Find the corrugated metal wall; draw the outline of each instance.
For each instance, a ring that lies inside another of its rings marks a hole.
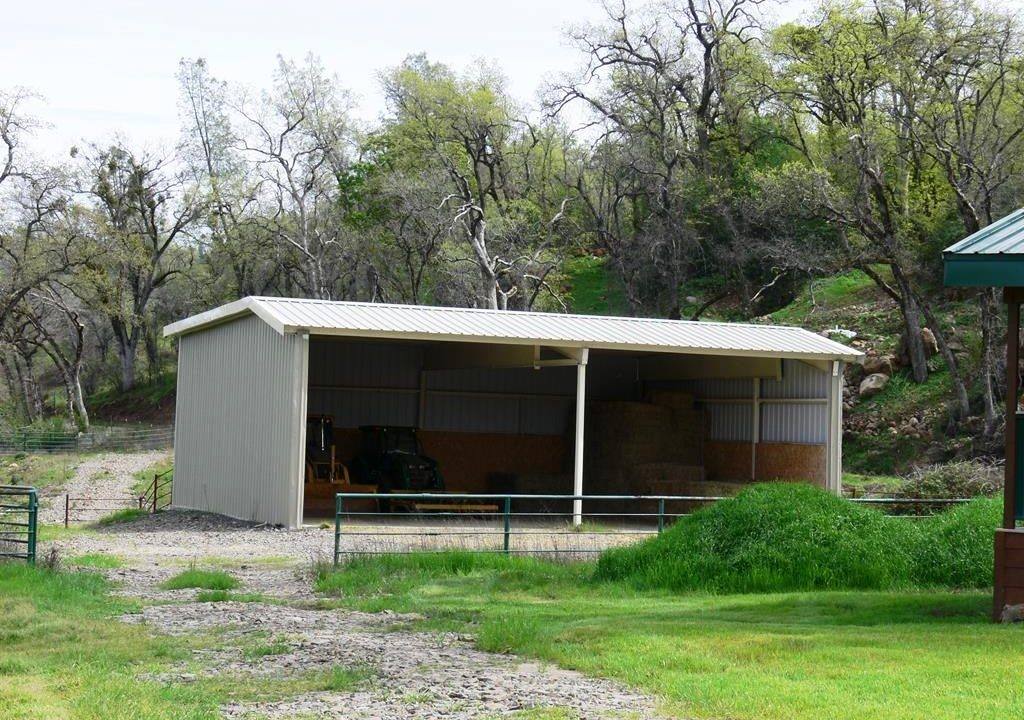
[[[418,425],[424,429],[469,432],[561,435],[567,431],[573,409],[576,367],[432,370],[426,373],[427,400],[423,422],[419,422],[419,386],[423,355],[422,348],[414,344],[330,341],[314,339],[310,343],[310,379],[309,412],[333,415],[336,427],[355,427],[365,424]]]
[[[775,402],[761,402],[760,407],[760,440],[764,442],[822,444],[827,441],[828,425],[828,409],[825,401],[828,397],[829,377],[827,373],[803,362],[792,360],[782,360],[782,379],[761,379],[759,392],[762,400],[794,399],[799,400],[820,400],[820,403],[799,402],[795,403]],[[750,442],[753,432],[753,415],[750,403],[722,403],[706,402],[709,419],[708,440]],[[753,397],[753,383],[751,379],[707,379],[686,381],[685,385],[698,400],[747,400]]]
[[[305,381],[305,340],[299,335],[282,336],[254,315],[180,338],[176,411],[174,505],[220,513],[238,518],[292,526],[297,522],[301,446],[296,436],[304,410],[298,386]]]

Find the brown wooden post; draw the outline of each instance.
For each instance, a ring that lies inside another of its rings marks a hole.
[[[158,482],[158,475],[154,474],[153,483],[152,513],[155,514],[157,511],[157,504]]]
[[[69,495],[65,493],[65,502],[64,523],[64,527],[68,529],[69,523]]]
[[[1004,490],[1004,505],[1003,528],[1015,528],[1015,493],[1017,465],[1016,448],[1016,420],[1019,392],[1019,377],[1020,309],[1022,290],[1018,288],[1007,288],[1004,292],[1004,298],[1006,302],[1008,322],[1006,355],[1007,361],[1005,445]]]
[[[995,563],[994,570],[993,604],[992,619],[996,622],[1000,622],[1006,599],[1006,563],[1005,552],[1006,533],[997,531],[994,540],[994,559]]]

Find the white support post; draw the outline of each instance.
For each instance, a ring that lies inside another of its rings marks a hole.
[[[583,489],[584,440],[586,385],[586,369],[589,353],[588,348],[583,348],[580,352],[577,364],[577,376],[574,461],[574,495],[582,497]],[[578,498],[573,501],[573,525],[578,528],[582,523],[582,500]]]
[[[843,363],[839,361],[832,361],[831,366],[828,399],[828,429],[826,455],[826,489],[838,495],[842,490],[842,453]]]

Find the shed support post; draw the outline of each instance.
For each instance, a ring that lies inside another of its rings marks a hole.
[[[1005,442],[1004,508],[1003,527],[1013,529],[1016,525],[1016,509],[1017,505],[1016,490],[1017,469],[1020,460],[1017,456],[1016,419],[1020,390],[1019,369],[1020,319],[1021,291],[1016,288],[1007,288],[1004,292],[1007,309],[1008,327],[1007,331],[1006,366],[1006,401]]]
[[[750,478],[752,482],[757,480],[757,448],[760,441],[760,387],[761,383],[760,378],[754,377],[753,381],[752,408],[751,460]]]
[[[573,501],[573,525],[578,528],[582,523],[583,468],[584,460],[584,437],[585,415],[586,385],[586,369],[589,353],[588,348],[582,348],[577,363],[577,376],[574,451],[574,486],[573,493],[576,497]]]
[[[839,361],[831,361],[830,366],[830,371],[828,395],[828,430],[827,435],[825,479],[826,490],[838,495],[842,493],[842,453],[843,363]]]

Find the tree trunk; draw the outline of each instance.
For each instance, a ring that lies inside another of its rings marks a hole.
[[[999,311],[993,289],[986,288],[979,295],[979,302],[981,314],[982,345],[981,356],[981,369],[982,390],[984,405],[984,434],[990,437],[995,431],[998,417],[997,400],[994,382],[996,362],[996,356],[995,345],[998,334],[998,325]]]
[[[120,364],[121,374],[121,392],[127,392],[134,388],[136,382],[135,365],[135,346],[129,342],[127,343],[118,343],[118,356]]]
[[[160,369],[159,342],[158,329],[147,323],[145,334],[145,347],[147,362],[147,366],[151,381],[156,379],[160,373]]]
[[[970,417],[970,405],[969,396],[955,356],[948,344],[943,330],[927,301],[920,299],[919,304],[934,335],[940,352],[948,368],[953,385],[955,401],[954,406],[954,420]]]
[[[113,317],[111,321],[120,368],[121,379],[120,388],[122,392],[126,392],[134,388],[136,382],[135,361],[139,339],[138,328],[134,327],[129,328],[119,317]]]
[[[80,368],[76,368],[73,372],[71,387],[73,395],[73,403],[75,408],[77,420],[76,421],[79,431],[84,432],[88,430],[90,426],[90,420],[84,399],[80,374]]]
[[[16,369],[29,423],[33,423],[43,418],[43,404],[39,389],[31,371],[31,358],[19,353],[14,359],[14,365]]]
[[[25,397],[20,385],[20,374],[15,365],[14,360],[9,358],[5,352],[0,352],[0,368],[2,368],[11,402],[14,403],[18,415],[24,418],[28,418],[30,412],[28,408],[25,404]]]
[[[900,295],[899,303],[904,321],[906,337],[906,349],[911,362],[912,376],[915,382],[922,383],[926,381],[928,376],[927,360],[922,337],[922,326],[920,318],[920,310],[908,278],[897,263],[891,263],[890,267]]]

